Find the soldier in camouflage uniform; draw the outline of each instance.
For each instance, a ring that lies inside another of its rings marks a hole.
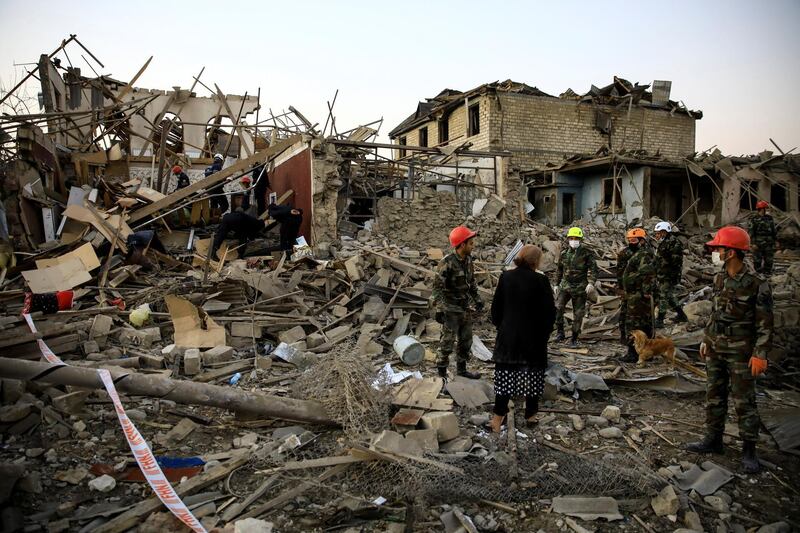
[[[556,325],[557,333],[555,338],[557,342],[564,340],[564,311],[568,301],[572,300],[573,314],[571,345],[576,346],[586,309],[587,294],[593,290],[593,284],[597,277],[597,267],[594,253],[582,245],[583,233],[580,228],[574,227],[567,232],[569,246],[562,251],[559,259],[557,271],[557,304]]]
[[[443,258],[438,267],[436,276],[433,284],[432,297],[436,314],[436,320],[442,324],[442,330],[438,355],[436,361],[439,376],[446,379],[450,356],[455,343],[457,352],[457,374],[471,379],[481,378],[479,374],[467,371],[466,364],[471,352],[472,340],[472,318],[470,312],[470,303],[474,304],[476,310],[480,312],[484,305],[478,294],[477,284],[474,275],[471,253],[474,246],[474,238],[477,233],[463,226],[458,226],[451,231],[449,239],[454,251]]]
[[[626,311],[625,329],[628,334],[635,330],[641,330],[649,337],[653,337],[653,296],[657,287],[654,257],[652,251],[646,241],[646,231],[641,228],[636,228],[630,231],[629,245],[636,249],[626,265],[622,278]],[[636,362],[638,358],[632,339],[627,337],[628,347],[627,355],[623,358],[623,362]]]
[[[687,450],[699,453],[723,453],[723,435],[728,407],[728,397],[730,389],[739,425],[739,434],[743,441],[742,465],[746,473],[757,473],[761,468],[755,451],[760,424],[756,403],[755,378],[767,369],[767,355],[771,348],[773,319],[771,290],[768,283],[760,276],[749,271],[743,262],[744,254],[749,248],[749,236],[743,229],[734,226],[722,227],[707,245],[712,249],[712,261],[723,269],[713,280],[713,306],[700,349],[700,357],[706,359],[707,385],[706,423],[707,433],[704,439],[687,445]]]
[[[632,229],[627,232],[626,237],[628,241],[628,245],[619,252],[617,256],[616,272],[617,282],[617,293],[621,299],[618,322],[620,331],[620,339],[623,344],[627,344],[626,315],[626,309],[623,284],[623,274],[630,259],[638,248],[638,243],[637,232],[642,230]]]
[[[756,272],[769,276],[772,272],[777,232],[773,218],[767,213],[768,203],[762,200],[756,204],[758,214],[751,218],[749,232],[752,245],[753,257]]]
[[[674,292],[676,286],[680,283],[682,271],[683,257],[683,245],[673,233],[673,227],[669,222],[663,221],[657,224],[655,228],[656,236],[659,242],[656,254],[656,275],[658,287],[658,306],[659,310],[656,324],[656,328],[663,328],[667,310],[672,309],[677,313],[676,322],[685,322],[687,318],[676,298]]]

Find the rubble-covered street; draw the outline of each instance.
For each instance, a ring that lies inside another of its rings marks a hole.
[[[615,76],[607,86],[553,96],[518,82],[487,83],[464,93],[449,89],[427,100],[380,143],[384,119],[348,126],[337,122],[334,97],[320,123],[289,104],[283,112],[264,104],[259,92],[227,94],[201,70],[186,88],[144,89],[136,83],[151,61],[129,79],[119,80],[72,65],[77,56],[104,72],[88,44],[71,35],[29,69],[42,109],[26,109],[19,86],[0,93],[0,220],[0,523],[4,532],[322,532],[737,532],[779,533],[800,530],[800,196],[800,156],[775,144],[753,156],[734,156],[694,147],[694,124],[704,116],[670,94],[671,81],[642,85]],[[599,270],[576,347],[550,339],[544,389],[535,423],[524,419],[519,398],[498,435],[488,427],[495,398],[493,353],[497,335],[488,310],[475,311],[470,367],[481,379],[438,373],[435,362],[443,330],[431,304],[433,284],[453,227],[463,224],[477,232],[474,262],[479,295],[489,307],[499,279],[524,244],[534,244],[544,252],[539,268],[555,286],[557,266],[569,227],[580,226]],[[766,197],[777,228],[778,245],[770,281],[774,329],[767,373],[757,378],[760,473],[746,474],[741,467],[742,440],[731,400],[721,456],[689,453],[684,446],[705,436],[706,362],[698,354],[711,311],[715,267],[705,243],[724,225],[750,226],[756,201]],[[673,288],[687,321],[669,313],[658,332],[677,346],[674,365],[659,356],[642,365],[622,361],[628,347],[620,340],[617,258],[629,228],[642,227],[650,237],[661,220],[671,220],[684,253],[680,283]],[[516,108],[579,109],[587,122],[568,126],[592,136],[587,143],[516,150]],[[235,215],[260,226],[252,235],[239,226],[225,234]],[[629,125],[639,147],[611,138]]]

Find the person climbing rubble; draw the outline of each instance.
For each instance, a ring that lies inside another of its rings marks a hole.
[[[706,360],[707,383],[706,404],[706,436],[700,441],[689,443],[685,449],[697,453],[723,453],[723,435],[730,391],[738,418],[739,434],[743,441],[742,463],[745,473],[757,473],[761,468],[756,452],[760,422],[756,402],[755,381],[768,367],[767,356],[772,346],[773,324],[772,296],[769,284],[762,276],[750,271],[744,263],[745,254],[750,248],[750,237],[746,231],[736,226],[725,226],[705,245],[712,250],[712,262],[722,270],[714,276],[711,315],[705,329],[703,341],[700,346],[700,357]]]
[[[628,334],[635,330],[641,330],[649,337],[653,336],[654,293],[657,287],[653,253],[646,241],[646,231],[642,228],[634,228],[628,232],[629,246],[636,249],[628,261],[622,275],[624,295],[624,305],[626,310],[625,329]],[[626,356],[621,360],[625,362],[636,362],[638,358],[632,338],[626,337],[628,347]]]
[[[757,214],[752,217],[750,221],[749,234],[752,245],[753,260],[756,272],[769,276],[772,272],[773,266],[777,233],[776,227],[773,218],[767,212],[769,205],[766,201],[762,200],[756,203]]]
[[[658,315],[656,321],[656,328],[663,328],[667,310],[672,309],[677,313],[676,322],[687,322],[687,317],[678,302],[674,294],[675,288],[681,281],[683,261],[683,245],[674,234],[675,227],[668,221],[662,221],[655,225],[655,236],[658,243],[656,251],[656,276],[658,287]]]
[[[436,320],[443,326],[436,364],[439,376],[446,379],[450,356],[456,343],[457,361],[457,375],[473,379],[480,379],[480,374],[468,371],[467,362],[470,356],[472,344],[472,317],[470,311],[470,302],[475,306],[476,311],[481,312],[485,306],[479,295],[471,255],[474,248],[474,239],[477,233],[464,226],[458,226],[449,233],[449,241],[454,250],[440,261],[433,284],[432,297]]]
[[[597,268],[595,254],[582,244],[584,235],[582,229],[578,227],[572,227],[567,232],[568,246],[562,251],[558,262],[556,284],[557,290],[556,343],[565,340],[564,327],[564,311],[567,304],[571,299],[573,310],[573,316],[571,340],[571,346],[576,348],[586,309],[587,295],[594,290],[594,284],[597,278]]]
[[[296,208],[289,205],[280,205],[273,203],[268,206],[269,217],[274,221],[266,227],[267,231],[273,228],[276,224],[280,224],[279,237],[279,244],[267,248],[266,251],[270,252],[275,251],[284,251],[287,255],[287,259],[291,259],[294,247],[298,238],[303,214],[302,209]]]
[[[239,251],[238,249],[239,257],[245,257],[247,246],[250,241],[259,237],[266,231],[265,221],[240,211],[224,214],[221,221],[217,229],[210,252],[210,258],[218,257],[215,254],[229,233],[233,232],[234,238],[238,241]]]

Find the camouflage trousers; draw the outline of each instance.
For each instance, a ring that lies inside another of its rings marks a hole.
[[[628,335],[635,330],[640,330],[646,333],[648,337],[652,337],[653,331],[653,311],[651,307],[651,297],[638,294],[625,295],[623,303],[625,310],[625,319],[624,323],[626,335]],[[628,345],[633,346],[629,338],[627,341]]]
[[[773,269],[774,257],[775,251],[774,246],[758,244],[753,252],[753,261],[756,272],[769,275]]]
[[[739,354],[721,354],[715,353],[708,356],[706,361],[707,385],[706,425],[711,434],[723,434],[728,408],[728,395],[732,396],[734,406],[738,419],[740,437],[746,441],[758,441],[760,421],[757,409],[755,389],[755,380],[748,365],[748,358]]]
[[[680,311],[681,307],[674,293],[677,282],[669,280],[658,280],[658,306],[659,314],[663,316],[669,310]]]
[[[627,306],[625,301],[624,294],[621,299],[618,318],[618,322],[620,333],[620,339],[624,345],[627,341],[627,333],[626,324]]]
[[[567,289],[561,289],[557,299],[556,328],[558,332],[564,332],[564,313],[567,303],[572,300],[573,313],[572,332],[573,336],[577,336],[580,332],[582,324],[586,311],[586,304],[587,296],[584,289],[572,291]]]
[[[441,367],[447,367],[449,363],[449,358],[455,346],[457,357],[457,362],[465,362],[469,359],[471,351],[473,334],[472,329],[472,318],[469,312],[458,313],[446,312],[444,315],[444,322],[442,325],[442,330],[436,362],[436,366]]]

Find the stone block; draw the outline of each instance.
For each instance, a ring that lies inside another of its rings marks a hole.
[[[300,326],[296,326],[290,329],[280,332],[278,336],[279,341],[287,344],[291,344],[305,339],[306,335],[304,329]]]
[[[263,329],[261,326],[255,325],[249,322],[233,322],[231,325],[231,336],[234,337],[254,338],[258,339],[263,336]]]
[[[464,453],[469,451],[472,447],[472,440],[468,437],[458,437],[444,443],[440,446],[440,451],[444,453]]]
[[[196,348],[191,348],[186,350],[183,357],[184,373],[189,376],[195,375],[201,372],[202,360],[200,350]]]
[[[89,333],[89,339],[97,342],[100,349],[105,348],[108,334],[112,328],[113,324],[113,318],[107,315],[99,314],[94,317]]]
[[[414,440],[410,440],[405,438],[397,432],[389,430],[385,430],[373,438],[372,443],[372,448],[374,449],[397,453],[419,456],[423,455],[423,448]]]
[[[360,268],[361,260],[360,255],[355,255],[346,260],[344,264],[346,271],[348,276],[351,281],[357,281],[361,280],[363,276]]]
[[[408,431],[405,435],[406,439],[416,442],[424,452],[433,452],[435,453],[439,451],[439,445],[436,429],[423,429],[421,430],[414,430]]]
[[[84,410],[86,398],[92,393],[89,391],[77,391],[58,396],[52,399],[54,407],[59,410],[71,414],[77,414]]]
[[[148,354],[144,354],[139,356],[140,364],[144,367],[149,368],[160,369],[164,368],[165,364],[165,360],[164,356],[160,355]]]
[[[601,416],[607,419],[612,423],[616,424],[620,422],[621,414],[620,408],[616,406],[608,405],[602,410]]]
[[[331,311],[334,317],[338,318],[342,318],[348,314],[348,308],[342,305],[334,305]]]
[[[203,352],[202,356],[203,364],[205,365],[209,365],[222,362],[231,361],[233,358],[234,352],[234,348],[227,346],[217,346]]]
[[[459,436],[460,430],[458,424],[458,420],[454,413],[450,412],[431,412],[422,416],[421,421],[423,429],[435,429],[437,433],[438,442],[445,442],[453,439]]]
[[[312,349],[325,343],[325,337],[320,333],[315,332],[311,334],[306,337],[306,344],[308,349]]]
[[[96,353],[100,351],[99,343],[93,340],[89,340],[82,344],[82,352],[86,355],[92,353]]]

